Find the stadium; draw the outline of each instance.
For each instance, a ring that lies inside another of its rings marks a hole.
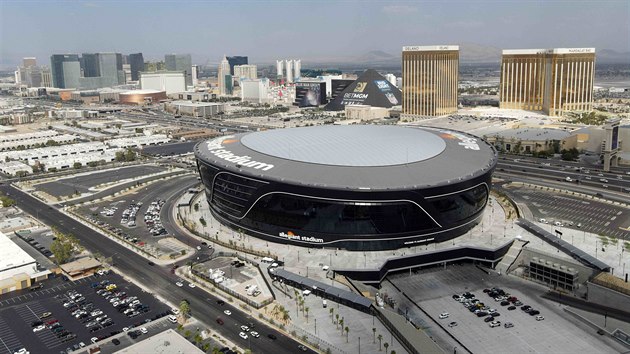
[[[497,161],[497,154],[493,147],[477,137],[452,130],[398,126],[350,125],[306,127],[236,134],[198,143],[195,148],[197,164],[211,212],[220,222],[250,235],[273,242],[312,247],[367,251],[393,249],[446,240],[459,236],[477,224],[488,201],[492,173]]]

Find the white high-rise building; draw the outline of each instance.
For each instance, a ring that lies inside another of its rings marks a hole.
[[[193,87],[197,85],[198,83],[198,74],[199,70],[198,65],[192,65],[192,72],[191,70],[192,76],[192,83]]]
[[[283,60],[278,60],[276,61],[277,69],[277,78],[281,78],[283,77],[284,65],[283,66],[284,62]]]
[[[226,76],[230,76],[230,68],[229,63],[226,56],[224,54],[224,57],[221,62],[218,69],[218,83],[220,95],[226,95],[228,92],[228,88],[226,80]],[[230,81],[230,87],[232,86]]]
[[[256,79],[257,77],[257,66],[255,65],[238,65],[234,66],[234,77],[238,79]]]
[[[397,79],[395,75],[390,73],[389,73],[385,75],[386,80],[392,84],[393,85],[398,87],[397,84]]]
[[[301,60],[298,59],[293,61],[294,72],[293,77],[294,81],[296,81],[300,79],[301,75]]]
[[[293,71],[293,61],[291,60],[285,60],[285,70],[286,72],[285,77],[285,81],[288,83],[292,83],[294,82]]]

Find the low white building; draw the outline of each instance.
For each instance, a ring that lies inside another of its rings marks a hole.
[[[345,105],[345,115],[347,119],[352,120],[371,120],[384,118],[389,117],[389,109],[380,107],[374,107],[367,105]]]
[[[68,134],[62,134],[48,137],[40,138],[34,138],[25,140],[21,140],[4,142],[0,143],[0,151],[5,151],[14,150],[19,148],[23,148],[28,149],[38,146],[44,145],[50,141],[53,141],[58,144],[66,144],[71,143],[77,140],[76,136]]]
[[[109,147],[101,142],[89,142],[87,143],[81,143],[59,146],[38,148],[20,151],[12,151],[0,152],[0,161],[6,161],[7,157],[11,160],[23,161],[33,166],[38,160],[59,157],[63,158],[75,155],[80,155],[92,152],[101,152],[107,149]]]
[[[221,103],[200,102],[180,101],[174,101],[165,103],[165,107],[166,111],[176,114],[178,114],[196,117],[209,117],[217,115],[225,111],[225,104]]]
[[[269,91],[269,79],[245,79],[240,82],[241,88],[241,100],[244,102],[259,103],[257,104],[266,103],[271,101]]]
[[[143,90],[147,89],[160,91],[164,91],[168,94],[186,91],[185,71],[159,71],[157,72],[140,72],[140,85]]]
[[[154,135],[148,135],[125,138],[113,139],[106,142],[109,147],[128,148],[139,148],[143,146],[157,145],[167,143],[171,140],[166,135],[162,134],[156,134]]]
[[[4,233],[0,232],[0,294],[4,294],[13,291],[23,289],[30,287],[33,280],[41,280],[46,278],[50,271],[38,271],[36,260],[21,248],[8,237]]]
[[[32,173],[32,167],[20,161],[9,161],[7,162],[0,162],[0,172],[7,175],[14,176],[19,172],[23,171],[27,173]]]

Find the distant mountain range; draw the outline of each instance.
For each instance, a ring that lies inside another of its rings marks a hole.
[[[402,56],[401,52],[393,54],[380,50],[374,50],[354,57],[323,58],[308,61],[312,63],[343,64],[359,64],[365,66],[400,66]],[[464,64],[469,63],[499,63],[501,58],[502,49],[490,46],[481,45],[470,43],[460,44],[460,62]],[[597,62],[606,63],[626,63],[630,64],[630,52],[619,52],[607,49],[597,50],[596,57]]]

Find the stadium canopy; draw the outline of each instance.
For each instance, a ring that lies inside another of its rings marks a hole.
[[[325,110],[330,111],[339,111],[344,110],[346,105],[366,105],[376,107],[390,108],[398,105],[402,105],[402,96],[401,91],[373,69],[368,69],[363,74],[336,97],[325,106]]]

